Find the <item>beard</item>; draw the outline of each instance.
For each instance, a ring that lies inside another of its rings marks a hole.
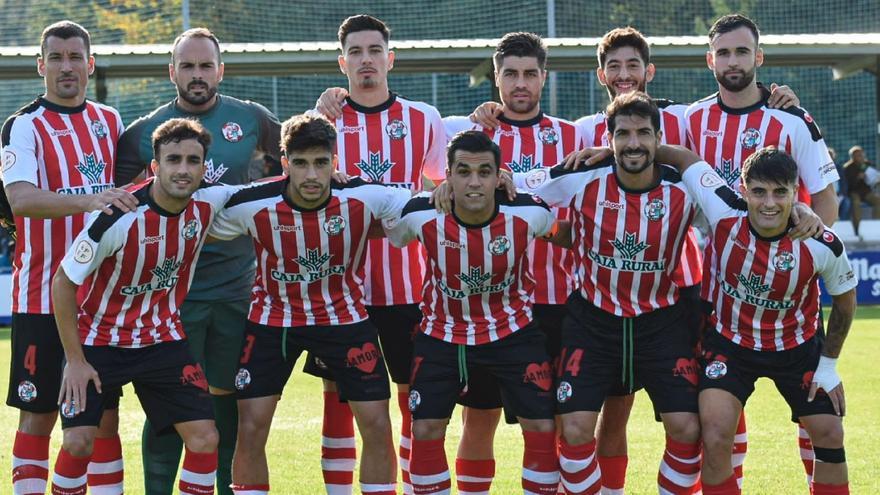
[[[715,73],[716,81],[725,89],[731,92],[740,92],[749,86],[754,81],[756,70],[754,67],[749,71],[743,70],[739,78],[735,80],[730,80],[726,75]]]
[[[645,149],[641,149],[637,150],[624,150],[624,152],[614,157],[618,166],[626,172],[630,174],[637,174],[645,170],[653,164],[653,156]],[[626,155],[627,152],[633,152],[635,151],[639,151],[643,153],[638,159],[642,160],[641,163],[632,163],[634,159]]]
[[[192,105],[201,105],[212,100],[216,95],[219,88],[210,86],[206,83],[201,81],[191,81],[185,88],[179,85],[177,87],[178,97]],[[201,95],[197,95],[189,89],[194,86],[201,86],[205,88]]]

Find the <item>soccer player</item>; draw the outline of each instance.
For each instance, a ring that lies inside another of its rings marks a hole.
[[[718,92],[693,104],[687,109],[685,119],[690,147],[717,171],[730,187],[737,188],[740,181],[742,164],[755,151],[767,146],[778,146],[791,154],[798,166],[800,182],[799,193],[801,201],[809,204],[826,226],[832,225],[838,215],[838,203],[833,183],[839,179],[837,172],[818,126],[805,110],[797,106],[775,109],[768,104],[768,95],[755,81],[757,68],[763,63],[764,55],[759,44],[759,31],[752,19],[736,14],[720,17],[709,30],[709,49],[706,60],[718,83]],[[800,451],[809,481],[812,466],[811,451],[805,432],[799,428]],[[741,483],[745,446],[743,438],[737,449],[737,473]]]
[[[657,480],[662,493],[691,493],[698,483],[700,451],[696,388],[697,368],[692,345],[696,331],[687,316],[687,303],[680,302],[679,287],[683,287],[684,276],[679,266],[682,250],[695,210],[674,169],[656,162],[655,153],[662,138],[660,109],[644,93],[633,92],[617,97],[607,109],[608,134],[615,156],[573,173],[562,166],[514,175],[514,183],[538,194],[551,205],[570,207],[573,242],[580,288],[568,300],[568,316],[563,324],[557,401],[562,420],[561,471],[566,493],[599,493],[600,471],[596,458],[594,433],[600,409],[607,396],[622,386],[630,393],[636,383],[644,386],[661,418],[667,434],[666,447]]]
[[[171,117],[196,118],[216,138],[206,159],[205,181],[209,183],[242,184],[249,182],[249,165],[256,151],[277,162],[279,155],[280,124],[272,113],[259,104],[219,94],[217,90],[225,72],[216,35],[203,28],[193,28],[179,35],[173,44],[169,75],[178,92],[175,99],[134,122],[127,128],[120,141],[116,182],[124,185],[144,172],[153,157],[150,142],[151,132]],[[229,495],[230,471],[236,436],[237,410],[233,384],[245,325],[250,291],[254,276],[255,262],[252,245],[248,239],[242,238],[227,242],[212,243],[205,247],[197,265],[193,285],[180,311],[193,355],[206,372],[220,437],[217,491]],[[142,445],[145,491],[151,495],[171,495],[182,449],[181,439],[175,434],[158,436],[148,420],[144,426]]]
[[[526,194],[517,194],[512,201],[498,189],[501,154],[497,145],[482,131],[464,131],[450,141],[447,152],[447,180],[454,199],[450,213],[437,211],[424,194],[410,200],[399,219],[385,225],[387,236],[399,247],[418,239],[427,250],[428,278],[424,288],[420,332],[416,335],[410,385],[409,407],[413,415],[413,438],[410,462],[413,491],[418,494],[449,494],[451,485],[444,447],[445,432],[458,395],[468,391],[471,378],[486,372],[500,385],[506,407],[519,419],[524,439],[522,486],[526,493],[555,493],[559,483],[552,391],[553,375],[542,332],[533,321],[531,293],[535,283],[529,272],[526,254],[533,239],[546,236],[564,244],[568,231],[567,225],[557,231],[556,217],[541,200]]]
[[[501,169],[520,173],[557,164],[565,157],[581,147],[581,138],[578,128],[571,122],[544,114],[540,105],[541,92],[546,79],[547,48],[537,34],[517,32],[505,34],[494,51],[495,80],[501,98],[502,112],[498,117],[499,125],[495,129],[474,124],[466,117],[447,117],[443,119],[449,139],[461,130],[477,129],[488,135],[501,149]],[[455,466],[457,488],[460,494],[484,493],[490,490],[495,468],[493,444],[495,431],[500,418],[502,402],[498,385],[489,374],[480,373],[472,377],[466,393],[457,400],[465,406],[463,412],[464,426]],[[529,247],[528,258],[531,273],[535,280],[532,311],[535,325],[545,334],[548,354],[554,367],[559,356],[562,321],[565,314],[565,300],[575,289],[573,254],[571,250],[556,246],[543,239],[537,239]],[[553,208],[558,219],[566,219],[569,211],[565,208]]]
[[[47,484],[50,434],[57,419],[57,399],[61,379],[63,351],[59,340],[50,293],[50,281],[72,240],[84,226],[87,212],[98,210],[109,212],[111,204],[127,212],[137,205],[131,194],[113,187],[113,171],[117,140],[122,130],[122,121],[116,109],[87,100],[85,95],[89,76],[94,70],[94,59],[90,53],[90,35],[81,25],[62,20],[45,28],[40,38],[41,54],[37,61],[37,68],[44,81],[46,93],[8,118],[2,129],[2,175],[5,193],[15,218],[4,219],[14,224],[18,234],[12,274],[12,355],[7,404],[20,410],[18,429],[12,449],[12,493],[44,493]],[[118,419],[114,397],[94,449],[94,462],[89,472],[103,474],[89,477],[89,484],[110,493],[121,493],[123,476],[121,448],[115,425]]]
[[[269,476],[265,448],[275,407],[300,353],[306,349],[327,366],[338,384],[340,398],[347,401],[358,422],[364,446],[360,472],[361,493],[375,495],[395,495],[396,470],[388,405],[390,386],[376,331],[364,306],[363,284],[368,232],[372,222],[397,215],[412,195],[409,190],[353,179],[345,185],[331,184],[331,176],[337,165],[334,150],[337,133],[333,125],[322,117],[307,115],[293,117],[284,124],[281,138],[285,176],[241,191],[230,199],[210,235],[226,240],[242,235],[252,236],[259,262],[235,385],[238,391],[239,429],[233,469],[233,492],[250,495],[269,492]]]
[[[54,306],[66,362],[58,402],[61,406],[64,440],[55,465],[52,494],[86,493],[85,476],[99,420],[110,395],[131,382],[147,415],[159,433],[173,427],[183,437],[186,450],[179,487],[180,493],[198,495],[213,493],[218,440],[204,371],[191,355],[178,312],[194,274],[193,269],[212,219],[231,194],[230,187],[199,187],[205,172],[204,158],[212,136],[196,121],[172,118],[153,132],[154,161],[150,165],[155,178],[135,189],[136,210],[128,212],[113,208],[111,212],[94,214],[68,250],[52,282]]]
[[[339,27],[338,37],[342,52],[339,58],[340,70],[348,77],[348,89],[330,88],[321,99],[333,102],[333,109],[322,109],[322,113],[335,122],[338,134],[337,149],[340,171],[346,174],[414,191],[422,191],[423,183],[444,180],[444,154],[446,139],[439,113],[433,106],[403,98],[389,90],[387,75],[393,66],[394,52],[389,50],[390,30],[381,20],[364,14],[346,18]],[[412,339],[421,318],[418,306],[425,267],[422,248],[415,243],[401,249],[392,246],[387,239],[370,239],[366,265],[365,300],[370,319],[378,329],[383,352],[392,381],[397,385],[397,400],[402,418],[399,452],[404,492],[411,493],[408,470],[411,419],[407,404],[409,371],[412,357]],[[304,371],[325,379],[324,412],[322,435],[322,468],[327,491],[332,495],[350,495],[355,461],[355,441],[351,410],[339,397],[330,372],[319,360],[309,357]]]
[[[738,196],[717,172],[693,153],[682,149],[675,151],[684,158],[671,161],[683,166],[683,182],[706,215],[711,225],[704,286],[714,310],[709,319],[710,329],[702,342],[703,362],[699,400],[704,448],[702,479],[704,494],[740,494],[728,453],[732,447],[737,419],[759,377],[771,378],[791,409],[792,417],[807,429],[815,454],[814,476],[809,488],[814,495],[849,494],[841,417],[845,414],[844,390],[835,366],[853,317],[856,303],[855,290],[857,282],[840,239],[829,229],[816,239],[794,240],[789,236],[791,209],[797,197],[800,166],[786,153],[771,147],[752,152],[742,165]],[[818,275],[822,277],[833,302],[824,343],[818,336],[819,304]]]

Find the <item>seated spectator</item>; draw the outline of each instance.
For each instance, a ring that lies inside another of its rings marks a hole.
[[[860,146],[853,146],[849,151],[850,160],[844,164],[844,175],[848,188],[848,193],[851,201],[852,219],[854,231],[857,235],[861,218],[861,206],[863,202],[872,205],[872,218],[880,218],[880,196],[872,189],[880,177],[880,173],[865,160],[864,151]]]

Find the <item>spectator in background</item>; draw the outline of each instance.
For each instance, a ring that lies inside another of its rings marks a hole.
[[[880,196],[872,189],[880,179],[880,173],[866,161],[863,148],[856,145],[849,150],[850,160],[844,164],[844,175],[848,188],[848,193],[852,210],[852,220],[854,231],[858,236],[861,217],[861,203],[869,203],[872,207],[872,218],[880,218]]]
[[[848,192],[848,187],[845,176],[843,164],[837,161],[836,149],[829,147],[828,150],[840,178],[840,180],[836,183],[838,200],[839,202],[839,217],[844,219],[849,218],[850,214],[851,203]]]

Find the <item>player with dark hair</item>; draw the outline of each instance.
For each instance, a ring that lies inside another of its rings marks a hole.
[[[355,15],[344,20],[339,30],[341,53],[338,58],[340,69],[348,78],[348,89],[330,88],[319,99],[318,110],[333,121],[339,134],[337,145],[340,172],[372,182],[379,182],[417,192],[444,178],[444,154],[446,138],[439,112],[428,104],[407,99],[390,91],[387,77],[394,64],[394,52],[389,49],[390,30],[381,20],[365,15]],[[415,243],[402,249],[392,246],[387,239],[370,239],[366,264],[365,297],[370,320],[376,325],[391,378],[397,386],[397,401],[402,418],[399,453],[404,493],[411,494],[408,469],[411,417],[407,406],[409,373],[412,356],[412,339],[421,316],[418,306],[425,268],[423,250]],[[325,379],[324,412],[322,435],[322,466],[326,489],[333,495],[350,495],[356,455],[353,420],[349,406],[339,400],[331,374],[323,363],[310,357],[304,368],[306,372]]]
[[[451,483],[444,447],[445,432],[458,395],[468,391],[472,378],[483,373],[490,374],[500,387],[504,403],[517,418],[522,429],[524,443],[522,481],[524,493],[555,493],[559,483],[552,389],[553,375],[542,332],[533,322],[531,293],[536,285],[529,272],[526,254],[533,239],[547,236],[564,245],[568,239],[568,224],[558,229],[556,217],[540,199],[527,194],[516,194],[512,200],[498,190],[501,152],[491,138],[481,131],[464,131],[451,139],[447,153],[447,180],[454,200],[451,212],[436,211],[425,193],[410,200],[399,218],[385,225],[386,234],[399,247],[419,239],[427,254],[428,268],[421,309],[424,316],[415,339],[410,385],[409,407],[413,415],[413,437],[410,465],[414,494],[450,494]]]
[[[364,306],[364,269],[370,223],[397,215],[412,195],[408,190],[353,179],[344,185],[330,182],[337,163],[334,151],[337,136],[335,126],[322,117],[307,115],[294,117],[284,123],[282,134],[284,176],[242,190],[230,199],[211,231],[211,235],[224,240],[243,235],[252,237],[259,261],[240,361],[235,381],[240,417],[233,472],[233,492],[251,495],[269,492],[269,476],[265,448],[275,407],[299,355],[306,350],[324,363],[338,384],[340,400],[347,400],[361,428],[364,449],[360,471],[360,487],[363,494],[388,495],[396,494],[396,473],[388,403],[390,388],[376,329]]]
[[[167,119],[180,117],[195,118],[216,137],[206,160],[205,181],[209,183],[244,184],[256,177],[249,177],[250,162],[256,151],[275,161],[279,159],[280,124],[272,113],[261,105],[219,94],[218,87],[223,78],[224,70],[218,38],[206,28],[193,28],[182,33],[174,40],[169,76],[177,91],[178,97],[128,126],[120,141],[116,182],[124,184],[142,175],[154,155],[150,141],[151,132]],[[255,262],[252,245],[247,238],[206,245],[200,258],[192,287],[180,312],[189,339],[191,351],[206,372],[220,437],[217,491],[229,495],[230,471],[236,436],[237,410],[233,385],[248,308],[249,292],[254,278]],[[171,495],[182,449],[181,439],[174,434],[158,436],[146,421],[142,439],[145,491],[151,495]]]
[[[179,485],[180,493],[198,495],[213,493],[218,440],[204,371],[191,355],[178,311],[194,275],[194,267],[213,217],[231,195],[231,187],[200,187],[205,170],[204,158],[212,136],[196,121],[173,118],[156,129],[152,136],[157,153],[150,167],[155,177],[133,190],[138,205],[133,212],[112,208],[110,212],[93,214],[66,254],[53,280],[53,300],[65,361],[61,392],[56,398],[61,407],[64,442],[55,465],[52,494],[86,493],[85,477],[99,420],[108,401],[127,383],[132,383],[148,417],[159,432],[173,428],[183,437],[186,449]]]
[[[736,422],[759,377],[770,377],[790,407],[793,420],[804,426],[813,442],[815,460],[810,492],[816,495],[849,494],[841,417],[845,412],[843,387],[835,367],[856,308],[855,289],[857,282],[840,239],[828,228],[820,237],[795,240],[790,237],[791,211],[798,195],[798,183],[802,178],[801,165],[786,153],[770,146],[753,152],[742,165],[738,196],[717,172],[693,153],[680,148],[666,155],[683,169],[683,182],[707,216],[711,229],[707,253],[704,293],[715,311],[709,317],[709,328],[702,343],[703,363],[699,400],[704,450],[702,474],[703,492],[707,495],[736,495],[741,492],[728,453],[733,445]],[[819,275],[833,300],[826,339],[822,340],[819,334]]]
[[[12,277],[12,348],[7,405],[20,409],[18,428],[12,448],[12,493],[44,493],[48,475],[49,437],[57,418],[57,399],[61,377],[63,350],[58,335],[50,293],[50,282],[71,241],[82,230],[88,212],[99,210],[109,212],[112,205],[127,211],[137,203],[129,193],[113,187],[113,173],[117,139],[122,131],[122,119],[115,109],[85,99],[88,79],[95,66],[90,51],[90,35],[83,27],[70,21],[60,21],[45,28],[40,39],[41,53],[37,61],[37,69],[45,83],[45,94],[10,116],[2,127],[2,176],[8,216],[2,223],[18,231]],[[111,405],[95,446],[93,472],[97,469],[106,475],[88,477],[92,487],[120,493],[123,479],[121,445],[114,429],[118,419],[116,403]]]

